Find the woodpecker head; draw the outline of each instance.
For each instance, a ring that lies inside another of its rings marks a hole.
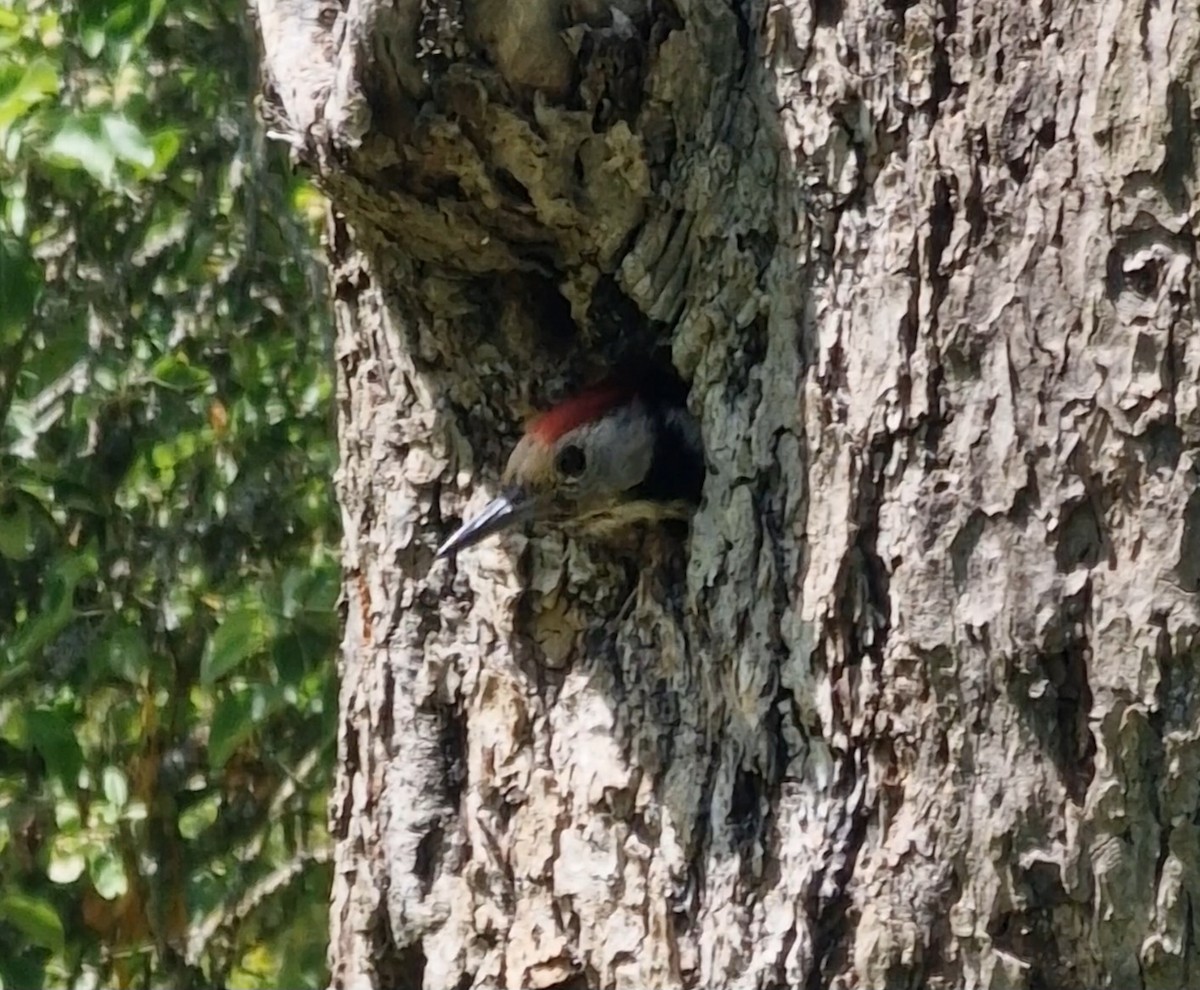
[[[489,536],[528,521],[593,531],[620,527],[639,520],[687,518],[699,503],[704,477],[704,461],[698,426],[685,407],[686,389],[680,382],[640,376],[607,381],[566,400],[532,420],[511,455],[503,475],[501,491],[479,514],[465,523],[436,551],[439,558],[453,554]]]

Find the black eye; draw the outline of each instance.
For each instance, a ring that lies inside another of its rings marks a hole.
[[[583,473],[586,467],[586,458],[582,449],[576,445],[568,445],[559,452],[556,459],[556,468],[563,475],[567,477],[577,477]]]

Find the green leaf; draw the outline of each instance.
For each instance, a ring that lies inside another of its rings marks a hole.
[[[0,739],[22,752],[27,752],[31,746],[29,739],[27,714],[23,707],[10,700],[6,701],[0,700]]]
[[[150,669],[150,656],[144,637],[140,629],[126,625],[112,633],[105,644],[104,654],[108,670],[116,676],[134,685],[144,686],[148,681]]]
[[[167,355],[156,361],[151,371],[152,379],[166,387],[180,391],[185,391],[205,387],[211,382],[211,375],[203,368],[192,366],[183,355]]]
[[[221,802],[218,795],[212,794],[203,798],[182,812],[179,817],[179,829],[181,837],[187,841],[195,841],[202,833],[216,822],[221,808]],[[226,761],[233,751],[223,754]],[[212,763],[211,740],[209,758]]]
[[[58,67],[49,59],[43,56],[31,61],[17,82],[6,91],[0,91],[0,131],[6,127],[44,99],[58,93],[59,87]]]
[[[310,644],[305,642],[305,637],[296,633],[286,633],[278,638],[272,646],[272,664],[279,684],[295,688],[300,685],[308,670]]]
[[[56,884],[67,885],[76,882],[86,869],[86,858],[78,849],[74,848],[75,842],[68,843],[72,848],[65,848],[68,844],[57,840],[52,847],[47,872],[49,879]]]
[[[150,139],[150,146],[153,152],[154,159],[142,174],[142,178],[154,178],[162,175],[170,164],[174,160],[182,146],[183,130],[176,128],[168,128],[156,132]]]
[[[94,59],[103,51],[106,40],[104,32],[100,27],[86,27],[81,34],[81,44],[85,54]]]
[[[109,766],[104,768],[102,775],[102,790],[107,800],[117,808],[122,808],[127,804],[129,797],[128,781],[124,773],[116,767]]]
[[[310,571],[306,568],[294,567],[288,569],[280,585],[281,605],[281,613],[284,618],[292,619],[302,610],[310,581]]]
[[[101,132],[107,140],[113,152],[118,159],[140,166],[144,169],[153,165],[155,161],[155,151],[141,130],[125,116],[114,114],[104,115],[101,121]]]
[[[40,265],[31,258],[26,244],[17,242],[9,238],[0,238],[0,299],[4,300],[0,308],[0,345],[10,346],[19,339],[33,313],[43,287],[43,272]]]
[[[0,505],[0,555],[16,561],[26,560],[31,556],[36,546],[34,538],[34,520],[32,508],[21,498],[13,498]]]
[[[45,966],[34,952],[18,958],[7,958],[0,956],[0,989],[5,990],[23,990],[23,988],[40,988],[46,986]]]
[[[221,700],[214,713],[209,733],[208,748],[208,765],[215,770],[222,768],[237,749],[253,732],[257,723],[253,713],[254,700],[250,692],[244,691],[228,695]]]
[[[5,219],[10,230],[15,236],[23,236],[27,233],[28,211],[25,195],[23,191],[10,197],[5,204]]]
[[[333,562],[306,565],[308,580],[305,587],[304,602],[304,612],[317,619],[334,616],[338,598],[341,592],[341,581],[340,568]]]
[[[78,831],[81,825],[82,817],[78,802],[72,799],[64,797],[59,799],[55,804],[55,820],[61,832]]]
[[[40,708],[26,713],[26,723],[29,741],[42,757],[50,773],[73,788],[83,763],[82,752],[72,726],[60,712],[49,708]]]
[[[208,641],[201,663],[200,677],[203,684],[211,685],[229,674],[249,658],[263,651],[269,638],[268,620],[258,607],[246,607],[228,614]]]
[[[89,876],[98,894],[106,900],[112,900],[125,894],[128,889],[128,881],[122,862],[110,851],[106,850],[93,858],[89,865]]]
[[[78,119],[67,120],[46,145],[46,151],[50,160],[63,167],[84,170],[103,186],[112,187],[115,177],[117,157],[109,142]]]
[[[158,20],[166,6],[166,0],[126,0],[117,5],[105,23],[105,33],[114,40],[125,41],[132,45],[140,43]]]
[[[177,461],[176,450],[173,440],[167,440],[156,444],[151,449],[150,461],[159,472],[168,471],[174,467]]]
[[[47,900],[17,891],[12,891],[0,897],[0,920],[7,921],[24,934],[30,942],[56,952],[62,952],[64,947],[64,928],[56,909]]]
[[[62,18],[57,11],[43,9],[37,21],[37,29],[40,43],[47,48],[53,48],[61,43]]]

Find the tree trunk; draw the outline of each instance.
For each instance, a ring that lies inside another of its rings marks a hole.
[[[332,196],[329,252],[337,320],[345,600],[331,961],[335,988],[561,987],[1176,988],[1200,984],[1200,646],[1200,336],[1196,336],[1196,121],[1200,111],[1200,16],[1194,3],[1036,3],[659,0],[352,0],[345,6],[259,0],[268,114]],[[553,536],[491,540],[453,562],[433,562],[437,541],[488,497],[524,417],[624,354],[668,346],[702,425],[708,461],[705,501],[684,547],[665,534],[597,546]]]

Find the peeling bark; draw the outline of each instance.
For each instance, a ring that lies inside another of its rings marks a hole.
[[[1200,892],[1200,530],[1196,120],[1200,117],[1200,12],[1187,3],[776,2],[349,0],[345,6],[256,0],[265,50],[266,114],[332,196],[329,254],[335,292],[346,585],[331,955],[334,987],[1177,988],[1200,982],[1195,898]],[[662,347],[689,381],[710,464],[705,500],[686,546],[659,532],[607,546],[514,536],[435,565],[432,550],[454,522],[486,501],[523,417],[626,353]]]

